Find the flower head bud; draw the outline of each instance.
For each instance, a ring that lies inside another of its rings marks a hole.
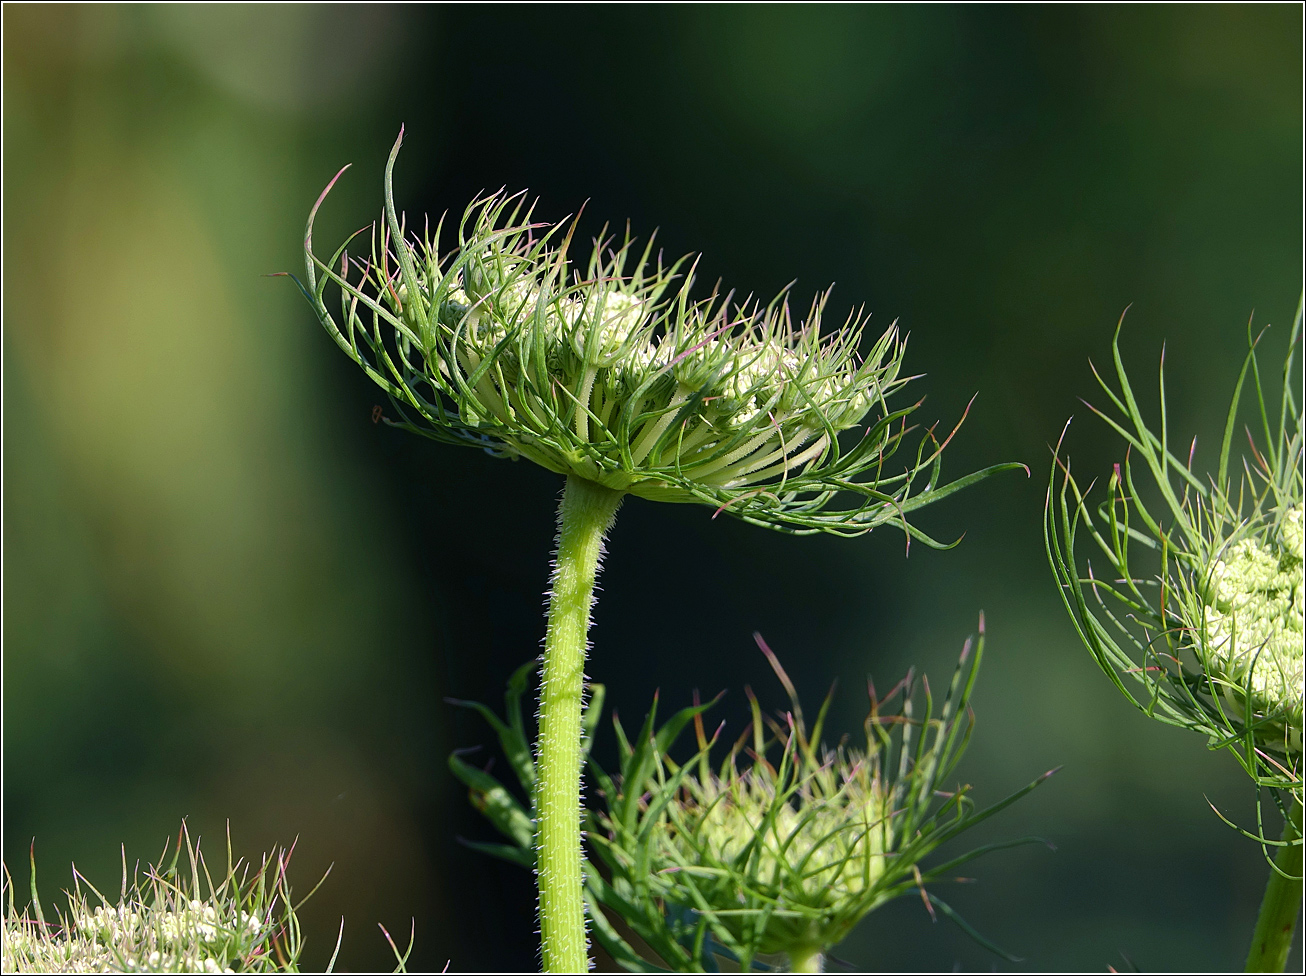
[[[1229,752],[1256,784],[1258,801],[1267,789],[1278,805],[1302,803],[1304,638],[1303,599],[1303,451],[1301,401],[1292,393],[1300,384],[1303,309],[1299,303],[1283,364],[1282,400],[1276,410],[1268,407],[1257,361],[1258,340],[1252,335],[1212,471],[1196,470],[1197,439],[1183,456],[1166,425],[1164,368],[1161,374],[1160,433],[1149,429],[1119,349],[1119,328],[1112,348],[1116,383],[1097,377],[1117,415],[1092,408],[1129,442],[1129,449],[1106,480],[1107,498],[1094,510],[1058,450],[1045,511],[1045,535],[1049,559],[1081,639],[1103,671],[1134,705],[1152,718],[1204,735],[1211,747]],[[1251,449],[1241,464],[1233,452],[1240,411],[1250,407],[1262,437],[1247,431]],[[1076,538],[1093,540],[1093,562],[1076,555]]]
[[[800,909],[793,914],[780,913],[765,926],[756,949],[763,953],[789,953],[836,944],[864,912],[867,896],[873,898],[893,849],[892,815],[885,789],[864,755],[829,754],[821,768],[794,782],[779,778],[773,767],[760,762],[740,772],[733,767],[724,775],[686,776],[666,816],[655,824],[649,838],[649,871],[665,877],[664,897],[695,910],[695,895],[703,894],[722,911],[720,922],[741,942],[757,921],[747,913],[730,914],[741,900],[761,899]],[[679,884],[680,874],[693,879],[692,885]]]
[[[1240,540],[1225,548],[1211,564],[1205,609],[1205,639],[1198,643],[1208,676],[1218,685],[1226,702],[1241,716],[1245,709],[1272,722],[1280,734],[1260,736],[1266,745],[1284,752],[1283,730],[1287,730],[1286,750],[1300,752],[1303,717],[1304,640],[1302,503],[1287,511],[1277,530]]]
[[[404,418],[399,425],[431,437],[528,458],[551,470],[652,499],[706,504],[749,521],[791,531],[859,534],[889,521],[927,542],[933,542],[906,522],[905,513],[962,486],[937,484],[941,445],[930,433],[897,474],[886,463],[909,433],[904,419],[915,407],[890,409],[886,399],[906,382],[899,369],[905,343],[894,326],[884,332],[863,360],[858,351],[864,320],[859,314],[823,335],[821,318],[829,295],[817,299],[804,323],[794,324],[783,296],[767,305],[731,303],[731,295],[693,298],[693,274],[681,274],[683,259],[666,267],[648,244],[638,252],[631,237],[598,242],[583,272],[568,258],[575,226],[536,224],[517,198],[493,197],[475,202],[462,219],[455,250],[442,254],[439,230],[418,240],[407,238],[392,204],[391,177],[398,141],[387,165],[384,231],[373,236],[371,257],[351,261],[345,245],[324,263],[312,251],[313,208],[305,241],[308,294],[324,326],[340,346],[388,393]],[[326,307],[323,294],[329,281],[341,288],[340,322]],[[962,481],[968,483],[1014,465],[997,465]],[[854,501],[849,508],[833,509],[835,499]]]
[[[791,960],[812,958],[842,940],[866,914],[903,893],[924,891],[940,875],[922,863],[941,843],[992,812],[974,813],[967,790],[950,779],[970,734],[968,700],[983,653],[982,631],[978,648],[967,643],[939,714],[929,714],[930,698],[911,674],[882,701],[871,687],[864,749],[826,748],[820,741],[829,699],[809,732],[791,682],[765,644],[758,640],[790,696],[791,708],[776,719],[766,719],[752,698],[753,722],[717,769],[708,762],[711,748],[700,717],[707,706],[694,705],[655,729],[656,703],[637,738],[629,740],[616,722],[622,753],[620,777],[600,777],[606,805],[589,837],[608,870],[613,897],[637,931],[662,946],[701,944],[703,928],[747,970],[757,954],[786,953]],[[682,767],[667,756],[678,732],[693,721],[700,751]],[[1004,801],[1002,807],[1043,781],[1046,775]],[[750,761],[740,762],[747,742]]]
[[[284,871],[287,855],[282,849],[254,864],[228,856],[226,876],[211,870],[184,826],[176,853],[144,871],[129,877],[124,859],[120,901],[111,904],[74,869],[74,885],[65,892],[69,904],[56,925],[47,923],[36,895],[33,872],[33,917],[16,911],[12,898],[3,916],[3,972],[85,972],[195,972],[210,973],[298,971],[303,944]],[[102,902],[92,908],[90,897]]]

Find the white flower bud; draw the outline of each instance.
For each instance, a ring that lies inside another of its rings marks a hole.
[[[1298,505],[1285,514],[1276,538],[1245,538],[1228,547],[1210,566],[1205,623],[1204,663],[1209,674],[1220,684],[1224,698],[1241,715],[1244,701],[1249,698],[1252,712],[1295,725],[1295,735],[1290,735],[1289,748],[1300,750],[1303,704],[1304,655],[1302,506]]]

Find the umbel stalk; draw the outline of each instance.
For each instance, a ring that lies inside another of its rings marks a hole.
[[[824,971],[823,961],[823,955],[820,947],[811,947],[805,950],[794,950],[789,953],[789,971],[795,973],[820,973]]]
[[[595,581],[604,539],[624,494],[571,474],[567,479],[559,508],[558,546],[549,602],[541,685],[537,757],[537,849],[539,908],[544,972],[582,973],[588,971],[587,942],[584,917],[580,813],[581,731],[585,655]]]
[[[1284,972],[1302,903],[1303,883],[1302,805],[1289,797],[1290,815],[1285,822],[1281,846],[1275,858],[1261,906],[1245,968],[1246,972]]]

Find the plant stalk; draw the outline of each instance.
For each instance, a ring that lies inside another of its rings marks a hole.
[[[537,849],[539,905],[543,963],[545,973],[585,973],[589,965],[584,911],[580,822],[581,729],[585,659],[594,585],[601,557],[603,540],[624,495],[574,475],[568,476],[559,508],[558,546],[550,593],[541,687],[537,755]]]
[[[788,953],[789,959],[789,971],[795,973],[820,973],[824,971],[822,950],[818,945],[805,950],[792,950]]]
[[[1291,814],[1285,823],[1282,838],[1285,846],[1280,847],[1274,861],[1261,906],[1245,968],[1246,972],[1281,972],[1285,969],[1302,903],[1303,885],[1302,804],[1290,796],[1288,800]]]

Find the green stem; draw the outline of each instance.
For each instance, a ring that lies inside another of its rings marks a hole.
[[[808,948],[791,950],[788,954],[790,966],[789,971],[795,973],[820,973],[824,971],[823,964],[823,955],[820,946],[813,946]]]
[[[1302,806],[1299,800],[1289,796],[1290,816],[1285,824],[1282,839],[1284,843],[1276,855],[1261,906],[1245,968],[1245,972],[1284,972],[1302,902],[1303,884]]]
[[[537,809],[540,813],[537,831],[539,906],[544,972],[584,973],[589,969],[582,891],[580,815],[581,729],[585,656],[595,580],[602,550],[602,540],[624,495],[574,475],[568,477],[559,508],[558,548],[550,593],[539,714]]]

